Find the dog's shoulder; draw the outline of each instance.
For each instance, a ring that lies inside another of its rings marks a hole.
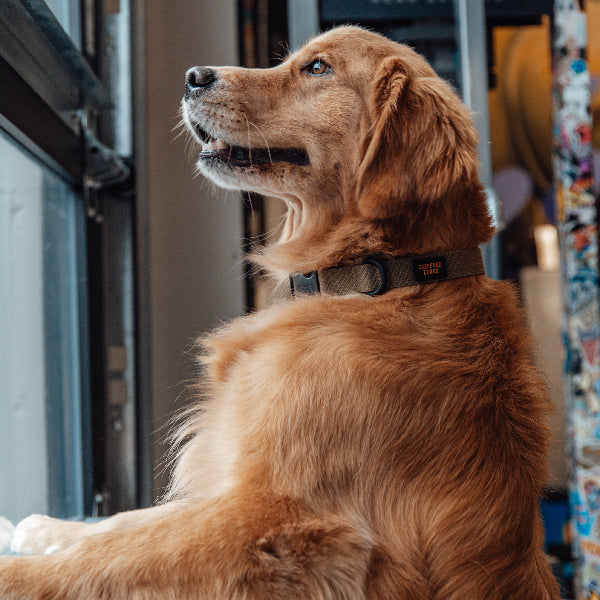
[[[428,369],[434,365],[472,370],[485,361],[489,370],[494,361],[490,351],[495,352],[500,362],[523,360],[531,352],[524,315],[513,287],[505,282],[497,282],[483,277],[469,281],[451,281],[439,286],[425,286],[412,293],[389,293],[377,298],[360,295],[341,297],[309,297],[283,303],[236,320],[204,339],[204,361],[217,381],[223,380],[234,366],[244,361],[258,361],[277,370],[277,377],[299,372],[299,366],[305,365],[308,373],[323,375],[346,369],[360,369],[366,372],[383,374],[387,378],[401,378],[408,368]]]

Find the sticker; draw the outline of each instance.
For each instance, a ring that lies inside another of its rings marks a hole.
[[[597,214],[593,189],[592,155],[591,82],[586,60],[587,32],[586,16],[576,0],[554,0],[553,60],[554,74],[554,150],[552,160],[560,245],[564,303],[563,332],[567,357],[565,366],[568,444],[572,471],[570,498],[573,517],[573,549],[577,559],[576,580],[576,596],[578,600],[600,600],[600,294],[599,287]]]
[[[594,325],[586,329],[579,331],[580,346],[583,351],[583,356],[586,360],[588,365],[593,367],[597,365],[598,361],[600,345],[600,326],[597,324]]]

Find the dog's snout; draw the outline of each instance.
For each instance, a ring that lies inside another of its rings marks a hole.
[[[215,71],[209,68],[203,67],[191,67],[186,73],[185,82],[186,96],[205,88],[209,87],[217,78]]]

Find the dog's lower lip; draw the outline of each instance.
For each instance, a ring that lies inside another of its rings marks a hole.
[[[221,139],[215,138],[203,129],[198,122],[193,122],[193,128],[203,147],[199,155],[200,160],[216,160],[240,167],[246,167],[264,164],[280,163],[284,162],[304,166],[309,164],[309,159],[307,154],[304,150],[291,148],[246,148],[241,146],[229,145]]]
[[[244,167],[265,164],[285,162],[300,165],[309,165],[309,160],[308,155],[303,150],[297,149],[267,148],[253,148],[251,149],[238,146],[228,146],[219,140],[215,140],[204,145],[200,153],[199,158],[203,160],[218,160],[226,163]]]

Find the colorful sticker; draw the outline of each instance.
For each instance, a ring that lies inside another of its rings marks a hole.
[[[586,57],[587,33],[586,17],[575,0],[555,0],[555,27],[553,43],[554,93],[554,143],[553,164],[563,283],[564,310],[563,323],[567,359],[565,367],[568,442],[572,466],[571,505],[573,515],[574,549],[577,557],[576,592],[578,600],[600,600],[600,299],[599,286],[597,212],[593,193],[591,97],[590,78]]]

